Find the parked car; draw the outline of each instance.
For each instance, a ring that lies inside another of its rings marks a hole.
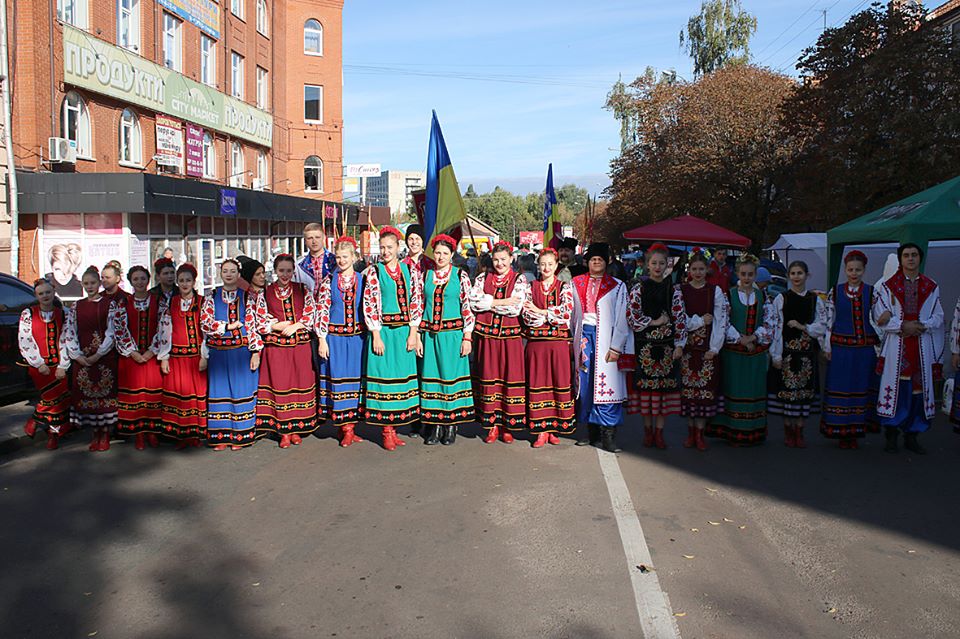
[[[5,402],[12,398],[35,390],[27,372],[27,367],[20,354],[18,343],[18,326],[21,312],[35,302],[33,290],[30,285],[12,276],[0,272],[0,402]]]

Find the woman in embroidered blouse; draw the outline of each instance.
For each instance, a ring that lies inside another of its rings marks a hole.
[[[321,414],[330,418],[339,431],[340,446],[345,447],[363,440],[353,432],[362,416],[360,400],[364,352],[366,337],[362,314],[362,302],[364,283],[363,274],[356,273],[354,267],[357,257],[357,243],[352,237],[340,237],[335,244],[334,251],[337,269],[320,282],[316,331],[318,338],[318,352],[320,360],[318,375],[318,394]]]
[[[955,307],[951,326],[950,341],[951,363],[955,371],[954,382],[954,392],[951,405],[950,420],[953,425],[953,429],[955,433],[960,434],[960,300],[959,298]]]
[[[719,407],[721,374],[718,356],[723,346],[729,313],[728,299],[721,286],[707,282],[707,278],[710,273],[709,259],[701,252],[695,252],[688,261],[689,282],[681,286],[686,315],[686,324],[688,337],[680,363],[681,383],[681,414],[688,419],[688,436],[683,445],[687,448],[695,447],[703,452],[707,447],[704,436],[707,421],[716,415]]]
[[[422,343],[419,353],[422,357],[420,372],[420,409],[426,445],[450,445],[454,443],[459,425],[473,421],[475,417],[469,358],[472,348],[472,336],[475,320],[468,298],[471,284],[466,273],[451,264],[457,241],[448,235],[441,234],[433,238],[430,244],[433,249],[435,265],[424,273],[424,313],[420,327]]]
[[[117,354],[114,348],[114,336],[109,314],[109,300],[100,293],[101,279],[98,270],[91,266],[85,272],[81,280],[86,297],[78,301],[67,313],[61,340],[71,360],[71,386],[72,398],[71,423],[80,428],[89,427],[94,431],[89,451],[104,451],[109,449],[110,430],[117,422]]]
[[[767,351],[773,336],[775,321],[773,308],[765,293],[754,285],[759,259],[746,253],[738,259],[736,270],[739,284],[729,292],[730,316],[726,331],[726,344],[721,354],[723,370],[722,387],[725,399],[723,411],[707,427],[707,435],[720,437],[735,445],[753,445],[763,443],[767,433]]]
[[[61,348],[60,338],[64,323],[64,312],[56,302],[56,294],[53,285],[45,279],[39,279],[33,284],[37,303],[25,309],[20,316],[18,334],[19,350],[28,366],[28,372],[39,393],[39,398],[32,416],[24,426],[25,433],[32,438],[38,426],[47,428],[47,448],[51,450],[58,448],[59,440],[69,429],[69,418],[71,398],[67,377],[70,359],[65,350]]]
[[[118,297],[124,297],[129,294],[121,288],[122,276],[122,267],[118,261],[112,260],[103,267],[101,274],[102,295],[108,299],[110,303],[114,302]]]
[[[827,301],[827,334],[823,341],[824,354],[828,360],[820,432],[827,438],[839,440],[839,447],[843,449],[858,449],[857,439],[865,436],[867,432],[879,432],[880,427],[876,412],[876,401],[879,385],[879,377],[876,370],[877,354],[875,349],[880,339],[871,321],[875,289],[862,281],[868,257],[860,251],[852,251],[843,258],[846,282],[840,283],[830,291]]]
[[[310,335],[315,325],[315,302],[312,292],[303,284],[292,281],[296,266],[292,255],[280,254],[274,260],[274,271],[278,280],[269,285],[256,298],[257,328],[263,340],[257,401],[256,427],[258,436],[268,435],[279,439],[279,447],[285,449],[301,443],[302,437],[312,433],[318,428],[317,394]]]
[[[398,261],[399,243],[403,235],[396,228],[385,226],[380,229],[380,263],[368,267],[364,272],[365,287],[363,298],[364,315],[370,335],[366,351],[364,393],[366,420],[369,425],[382,428],[383,448],[392,451],[405,443],[397,437],[395,427],[416,423],[419,418],[419,395],[417,361],[417,352],[421,347],[418,331],[423,311],[422,280],[417,271]]]
[[[575,427],[573,390],[572,339],[571,324],[574,301],[571,285],[556,277],[559,261],[557,250],[546,248],[540,252],[538,260],[540,276],[527,290],[522,316],[525,337],[527,341],[524,356],[527,376],[526,397],[526,417],[531,433],[537,436],[531,447],[540,448],[549,443],[555,445],[560,443],[558,435],[572,433]]]
[[[643,418],[645,430],[643,445],[647,447],[667,448],[663,433],[667,415],[680,413],[680,383],[677,364],[681,358],[687,338],[686,325],[686,313],[680,288],[666,274],[669,255],[667,247],[661,243],[655,243],[646,253],[646,266],[649,277],[634,284],[629,295],[627,315],[628,324],[634,333],[636,370],[633,376],[634,386],[630,393],[639,395],[639,411]]]
[[[806,448],[803,430],[805,418],[809,416],[812,407],[817,400],[819,384],[818,361],[819,353],[818,342],[827,332],[827,307],[817,294],[806,289],[808,270],[806,263],[795,260],[788,265],[788,277],[791,283],[790,289],[776,298],[773,303],[775,315],[775,328],[770,350],[772,363],[775,373],[768,392],[769,413],[784,415],[785,443],[787,447]]]
[[[526,300],[528,287],[525,277],[511,270],[512,247],[507,241],[500,241],[491,249],[492,271],[478,276],[472,288],[470,296],[471,307],[476,314],[475,339],[477,386],[480,401],[479,414],[481,425],[489,431],[485,443],[493,443],[500,437],[505,444],[515,441],[510,431],[524,429],[526,422],[526,380],[523,343],[519,318]]]
[[[178,441],[176,449],[200,446],[200,440],[207,436],[207,374],[208,353],[200,322],[200,310],[204,298],[194,291],[197,272],[193,265],[186,263],[177,268],[178,294],[173,297],[160,322],[160,343],[158,357],[163,375],[163,389],[164,403],[162,411],[164,434]]]
[[[160,318],[166,310],[167,304],[161,297],[148,291],[149,273],[144,266],[133,266],[128,273],[128,279],[135,290],[133,294],[116,298],[110,308],[119,360],[118,373],[118,434],[135,436],[135,448],[143,451],[148,441],[152,448],[158,445],[157,435],[163,433],[163,380],[157,355],[160,350]]]
[[[201,325],[209,351],[208,375],[207,424],[208,442],[217,450],[224,450],[229,446],[235,451],[256,441],[256,400],[259,378],[260,353],[262,344],[256,325],[255,303],[249,294],[239,289],[240,264],[232,258],[221,262],[220,270],[222,285],[203,301],[201,312]]]

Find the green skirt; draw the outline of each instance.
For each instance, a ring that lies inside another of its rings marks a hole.
[[[453,425],[474,421],[474,399],[472,387],[469,357],[460,357],[460,350],[463,337],[462,329],[423,334],[423,355],[420,374],[420,410],[422,423],[434,425]]]
[[[406,342],[409,335],[409,327],[405,325],[392,327],[385,326],[379,331],[385,347],[384,354],[380,356],[373,354],[373,338],[366,340],[366,372],[364,386],[364,396],[366,408],[366,420],[368,424],[381,427],[406,425],[417,421],[419,408],[418,374],[416,352],[406,350]]]
[[[722,387],[724,399],[724,410],[714,418],[706,430],[708,435],[721,438],[735,444],[750,445],[762,443],[766,439],[767,427],[767,390],[766,385],[768,362],[767,352],[747,353],[725,349],[721,352],[722,370]]]

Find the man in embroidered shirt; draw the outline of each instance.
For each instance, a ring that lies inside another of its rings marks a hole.
[[[883,340],[878,367],[881,371],[880,391],[877,404],[877,412],[886,435],[885,451],[896,453],[899,432],[904,431],[904,447],[917,454],[926,454],[918,441],[918,434],[928,430],[935,411],[934,383],[942,376],[942,360],[944,352],[944,323],[939,288],[933,280],[921,274],[919,269],[924,254],[918,244],[906,243],[898,248],[899,270],[877,288],[878,301],[873,308],[874,318],[883,331]]]
[[[335,258],[334,254],[325,248],[325,230],[322,223],[309,223],[304,228],[303,234],[306,247],[308,252],[298,262],[295,271],[293,281],[302,283],[315,297],[318,293],[322,280],[336,268]]]

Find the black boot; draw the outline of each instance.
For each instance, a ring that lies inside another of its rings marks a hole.
[[[913,432],[909,432],[904,434],[904,446],[906,449],[919,455],[926,455],[926,450],[918,443],[918,433]]]
[[[424,440],[425,445],[435,445],[441,442],[438,437],[440,426],[436,425],[428,425],[424,427]]]
[[[601,430],[601,446],[605,451],[613,453],[621,452],[621,449],[617,447],[615,442],[616,428],[614,427],[603,427]]]
[[[412,424],[410,428],[409,436],[414,438],[422,435],[424,430],[422,424],[419,422],[415,422],[417,423]]]
[[[899,449],[898,446],[898,441],[899,429],[891,427],[887,427],[885,430],[885,436],[886,442],[884,448],[884,452],[891,453],[897,453]]]
[[[454,444],[456,440],[457,430],[457,425],[443,426],[443,434],[441,438],[441,444],[446,446]]]
[[[600,432],[600,428],[597,424],[587,423],[588,434],[588,438],[578,440],[575,445],[580,446],[592,445],[596,446],[600,441],[601,437]]]

